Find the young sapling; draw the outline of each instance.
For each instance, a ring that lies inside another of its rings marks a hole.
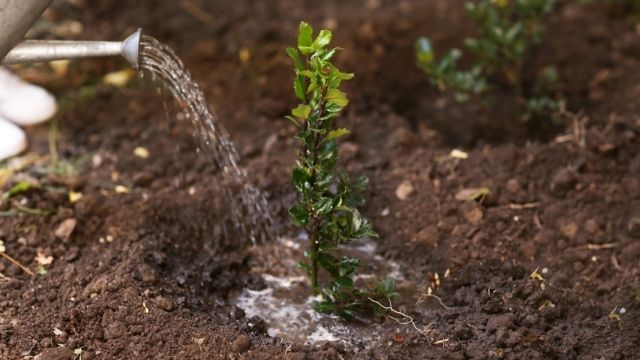
[[[458,49],[451,49],[438,60],[430,39],[420,38],[416,43],[416,49],[418,66],[428,74],[431,83],[442,91],[452,91],[458,102],[473,99],[482,104],[487,106],[486,95],[500,85],[505,85],[513,91],[517,101],[520,114],[526,121],[537,115],[548,115],[558,111],[562,102],[556,94],[557,82],[557,73],[553,67],[547,67],[528,85],[524,78],[524,66],[525,58],[531,48],[541,42],[544,32],[543,20],[553,9],[556,0],[481,0],[477,2],[466,2],[466,12],[479,24],[480,34],[479,38],[470,38],[465,41],[465,48],[473,54],[475,61],[469,69],[465,70],[460,69],[458,63],[464,53]]]
[[[321,295],[322,299],[313,305],[317,311],[334,313],[345,318],[352,318],[367,307],[366,297],[372,291],[378,296],[393,296],[393,282],[379,283],[367,291],[356,288],[353,275],[360,265],[358,258],[346,256],[339,258],[332,254],[342,244],[366,237],[377,237],[370,222],[356,208],[363,202],[360,193],[369,181],[363,175],[352,181],[345,172],[337,172],[338,152],[338,139],[350,133],[348,129],[335,127],[335,121],[349,102],[347,95],[340,88],[343,81],[352,79],[355,75],[341,71],[330,61],[339,49],[328,47],[332,39],[332,32],[322,29],[314,39],[312,26],[304,22],[300,22],[297,48],[288,48],[287,53],[293,60],[295,70],[294,91],[300,103],[287,117],[298,130],[296,137],[300,144],[296,163],[292,172],[293,183],[299,195],[297,202],[288,210],[293,224],[306,230],[309,236],[310,245],[305,254],[306,260],[299,265],[310,275],[311,290],[314,295]],[[320,273],[323,269],[331,278],[326,286],[320,285]]]

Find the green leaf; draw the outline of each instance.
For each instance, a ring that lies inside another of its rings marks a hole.
[[[351,223],[352,225],[352,231],[357,233],[360,229],[363,223],[363,219],[361,215],[357,209],[352,209],[351,213],[352,215]]]
[[[292,110],[292,115],[299,119],[306,120],[308,119],[312,109],[310,105],[301,104]]]
[[[288,115],[284,117],[289,120],[291,122],[298,128],[302,128],[302,126],[298,121],[298,120],[291,116],[288,116]]]
[[[340,269],[340,274],[344,277],[349,276],[354,273],[356,269],[360,267],[360,262],[358,259],[354,257],[344,256],[340,261],[339,267]]]
[[[297,263],[297,267],[300,269],[304,270],[310,273],[312,268],[310,264],[309,264],[305,262],[301,261]]]
[[[311,46],[314,50],[318,50],[323,48],[330,43],[332,38],[332,34],[331,31],[323,29],[324,30],[321,30],[317,37]]]
[[[333,130],[328,133],[325,139],[325,141],[336,139],[340,137],[351,133],[350,132],[348,129],[342,128],[338,128],[340,129]]]
[[[307,23],[303,21],[300,23],[299,28],[298,43],[298,47],[301,53],[305,55],[309,54],[312,50],[311,46],[313,42],[312,36],[313,34],[313,28]]]
[[[296,70],[300,71],[304,70],[304,65],[297,50],[295,48],[289,47],[286,50],[287,54],[293,59],[295,68]]]
[[[310,79],[316,78],[315,77],[315,73],[313,71],[309,70],[302,70],[304,71],[300,71],[299,74],[309,78]]]
[[[356,180],[353,185],[354,189],[361,192],[362,191],[365,189],[369,182],[369,178],[366,176],[359,176]]]
[[[335,141],[324,141],[320,146],[318,153],[318,158],[320,161],[334,159],[337,157],[337,153],[338,149],[337,145]]]
[[[339,278],[335,278],[334,281],[335,283],[342,287],[350,288],[354,286],[354,284],[353,280],[347,277],[337,277]]]
[[[3,198],[9,198],[26,192],[32,189],[37,188],[38,188],[38,185],[25,181],[21,181],[17,183],[6,192],[3,194]]]
[[[432,46],[430,40],[424,37],[422,37],[417,40],[415,45],[419,64],[429,64],[433,63],[434,59],[434,55]]]
[[[335,311],[336,309],[335,305],[331,303],[326,301],[321,301],[323,302],[314,302],[312,306],[313,306],[313,309],[319,312],[324,313],[331,313]]]
[[[310,175],[302,169],[299,167],[295,167],[292,172],[292,176],[293,182],[298,191],[301,191],[307,187],[310,179]]]
[[[333,49],[321,52],[318,53],[318,57],[322,60],[325,61],[329,61],[335,54],[338,49],[337,48],[333,48]]]
[[[348,100],[346,94],[338,89],[328,89],[327,94],[326,93],[325,98],[328,102],[340,107],[344,107],[348,104]]]
[[[46,268],[42,265],[38,265],[37,270],[36,268],[36,273],[39,275],[46,275],[48,272]]]
[[[333,278],[339,276],[338,260],[329,253],[320,250],[317,254],[318,263],[328,272],[330,273]]]
[[[316,214],[322,215],[327,214],[333,210],[333,198],[323,197],[314,205],[314,207]]]
[[[294,91],[296,95],[300,100],[305,101],[305,97],[304,82],[303,78],[301,76],[297,76],[294,80]]]
[[[329,102],[325,110],[329,113],[338,113],[343,110],[344,107],[336,104],[332,102]]]
[[[301,205],[300,204],[296,204],[289,209],[289,212],[292,223],[297,226],[303,226],[307,224],[309,220],[309,214],[307,210]]]
[[[339,74],[338,75],[341,80],[349,80],[353,79],[355,75],[352,73],[345,73],[339,72]]]

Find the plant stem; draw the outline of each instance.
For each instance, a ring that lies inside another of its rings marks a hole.
[[[318,259],[320,224],[320,219],[315,215],[313,215],[313,226],[310,232],[311,248],[311,284],[312,294],[316,296],[319,292],[318,279]],[[320,140],[320,135],[315,135],[314,146],[312,150],[313,168],[312,167],[311,185],[315,193],[316,179],[316,172],[315,167],[318,161],[318,148]]]
[[[310,236],[311,242],[311,285],[312,295],[319,295],[318,276],[318,261],[317,257],[318,251],[318,242],[316,238],[316,234],[314,233]]]
[[[313,295],[319,295],[318,276],[318,260],[320,225],[320,219],[315,215],[313,215],[313,225],[310,230],[311,252],[310,259],[311,257],[311,270],[310,274],[311,280],[311,289]],[[314,136],[314,142],[313,147],[311,150],[312,164],[310,184],[314,191],[314,193],[317,193],[316,184],[316,167],[318,163],[319,148],[322,138],[319,133]],[[316,119],[320,119],[323,115],[324,111],[324,101],[322,101],[318,104],[319,112]],[[324,86],[322,90],[322,98],[324,98],[326,91],[326,86]],[[308,122],[304,125],[308,126]]]

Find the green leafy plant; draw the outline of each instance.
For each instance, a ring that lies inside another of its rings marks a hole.
[[[292,174],[293,183],[299,195],[298,201],[290,208],[289,213],[293,224],[306,230],[309,235],[310,247],[305,253],[306,261],[299,265],[309,273],[313,295],[322,295],[322,300],[315,303],[314,307],[317,311],[333,313],[345,318],[352,318],[368,306],[366,299],[370,291],[377,291],[376,296],[380,296],[381,288],[387,296],[393,296],[393,288],[380,286],[362,290],[355,287],[354,274],[361,264],[357,258],[346,256],[339,258],[332,254],[342,244],[365,237],[377,237],[370,222],[356,209],[362,202],[361,191],[366,187],[368,179],[362,175],[353,180],[344,172],[337,171],[338,153],[338,139],[350,133],[348,129],[335,127],[335,120],[348,104],[347,94],[340,90],[342,82],[354,78],[353,74],[342,72],[330,61],[339,49],[328,47],[332,39],[332,32],[322,29],[314,39],[312,27],[303,21],[299,27],[298,48],[288,48],[287,53],[293,60],[295,70],[294,91],[300,103],[287,118],[295,125],[298,131],[296,137],[301,146]],[[321,268],[331,277],[329,283],[323,287],[318,283]]]
[[[541,42],[544,32],[543,19],[553,8],[556,0],[481,0],[477,2],[467,2],[465,6],[469,16],[475,20],[479,26],[480,34],[479,38],[468,38],[465,42],[466,49],[473,54],[475,61],[469,69],[460,69],[459,62],[463,55],[463,51],[453,48],[438,58],[430,40],[423,37],[416,42],[416,49],[418,66],[428,74],[432,84],[442,91],[452,91],[458,101],[476,100],[487,106],[486,95],[502,84],[512,89],[519,104],[519,111],[526,120],[539,115],[547,115],[560,109],[561,101],[555,93],[557,89],[557,73],[553,67],[546,67],[529,86],[525,86],[524,71],[524,60],[531,47]]]

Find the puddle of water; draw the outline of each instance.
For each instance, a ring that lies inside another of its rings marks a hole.
[[[297,240],[289,238],[280,238],[277,244],[271,245],[280,248],[281,253],[277,254],[275,263],[268,263],[274,259],[265,259],[264,267],[257,267],[253,270],[260,273],[267,287],[261,290],[245,289],[233,299],[232,303],[244,310],[248,318],[256,316],[264,320],[268,327],[268,334],[273,337],[277,337],[286,342],[301,344],[316,344],[339,341],[345,346],[350,348],[363,347],[379,338],[385,326],[377,323],[365,324],[358,324],[344,321],[338,317],[315,312],[311,306],[314,301],[320,300],[320,297],[309,296],[308,278],[302,272],[292,273],[296,263],[302,259],[302,248],[306,248],[306,237],[302,233]],[[346,254],[357,257],[363,262],[357,280],[364,282],[374,278],[384,278],[392,276],[399,282],[403,278],[399,264],[375,254],[377,245],[369,239],[344,246]],[[269,248],[261,247],[254,250],[258,257],[275,250]]]

